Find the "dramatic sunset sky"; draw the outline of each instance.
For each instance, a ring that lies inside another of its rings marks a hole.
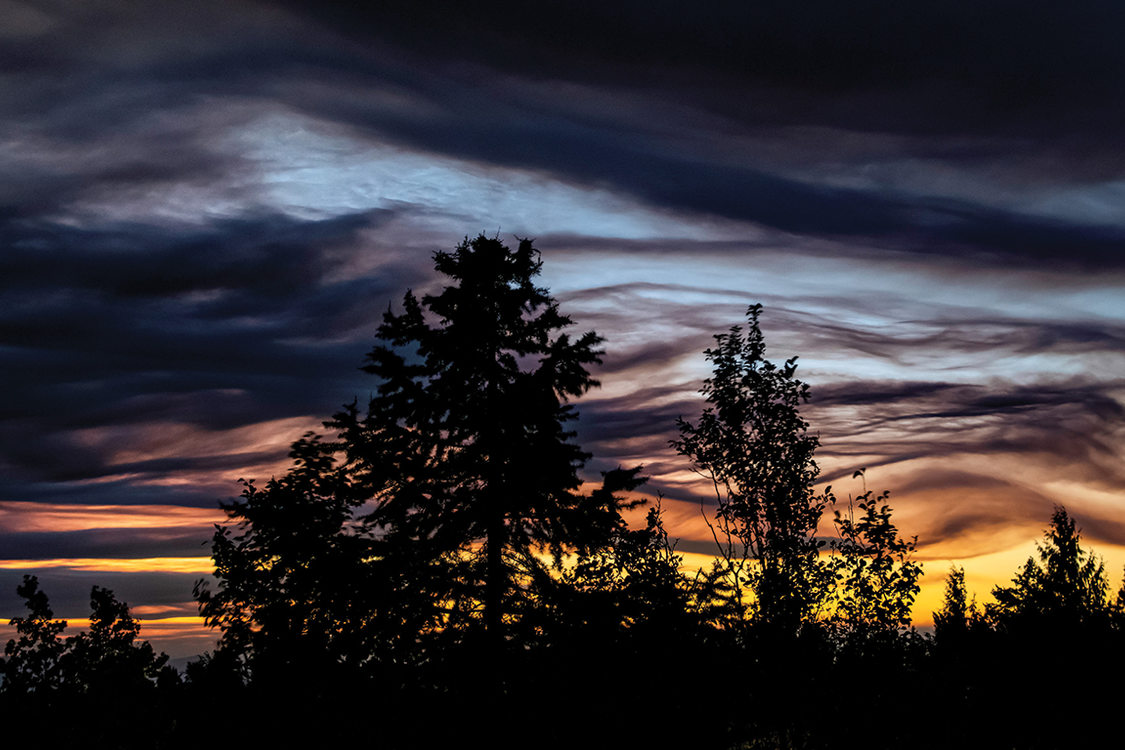
[[[194,619],[191,584],[209,571],[207,539],[238,479],[283,472],[288,444],[374,384],[358,370],[382,312],[408,288],[433,289],[432,253],[479,233],[533,237],[544,258],[543,280],[577,324],[607,338],[601,388],[581,400],[580,442],[595,456],[586,473],[643,462],[690,563],[711,550],[698,506],[705,490],[668,447],[678,417],[699,414],[704,348],[759,301],[771,359],[796,356],[814,397],[804,413],[820,436],[822,479],[843,495],[861,490],[850,473],[866,466],[868,487],[890,490],[901,530],[918,538],[927,584],[915,618],[927,623],[951,562],[963,564],[980,599],[1030,554],[1056,503],[1065,503],[1119,585],[1125,554],[1125,6],[1118,2],[638,2],[372,2],[370,12],[334,10],[335,3],[196,1],[191,3],[0,1],[0,617],[22,613],[14,588],[24,573],[37,573],[59,616],[84,617],[91,583],[112,587],[146,622],[143,635],[178,658],[208,649],[211,637]]]

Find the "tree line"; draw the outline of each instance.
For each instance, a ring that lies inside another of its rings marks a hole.
[[[447,285],[431,296],[406,293],[398,309],[388,309],[362,369],[374,376],[370,398],[349,403],[325,423],[329,436],[306,434],[292,445],[289,471],[260,485],[247,479],[212,537],[215,586],[201,581],[193,592],[206,623],[221,633],[217,647],[177,674],[138,637],[138,625],[111,592],[94,587],[90,632],[66,639],[35,579],[27,577],[18,592],[29,604],[0,665],[0,708],[75,717],[41,730],[103,746],[137,746],[129,727],[145,727],[144,747],[183,747],[202,733],[218,746],[268,741],[285,746],[332,739],[389,747],[483,744],[494,746],[814,747],[922,745],[1052,747],[1084,730],[1065,721],[1044,728],[1021,688],[1035,683],[1060,710],[1097,707],[1097,699],[1067,691],[1062,681],[1124,663],[1125,589],[1112,598],[1103,563],[1081,545],[1075,521],[1059,507],[1034,557],[982,608],[966,594],[963,570],[952,570],[932,635],[910,627],[922,566],[894,522],[888,493],[869,490],[861,468],[862,492],[843,501],[829,486],[817,492],[816,438],[799,412],[810,390],[796,375],[796,357],[779,364],[767,360],[758,304],[749,308],[746,323],[713,337],[701,416],[679,422],[674,448],[713,491],[714,564],[689,572],[665,529],[659,502],[649,507],[642,528],[625,523],[645,480],[641,466],[606,471],[592,491],[583,488],[588,455],[575,441],[573,400],[598,385],[591,373],[604,354],[596,332],[578,334],[547,290],[535,284],[542,260],[528,239],[513,248],[483,234],[433,258]]]

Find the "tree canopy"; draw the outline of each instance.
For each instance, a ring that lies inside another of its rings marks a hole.
[[[0,665],[0,692],[11,694],[98,694],[107,692],[131,695],[153,688],[158,680],[173,682],[179,678],[165,666],[169,658],[163,654],[157,655],[148,641],[138,641],[140,628],[125,603],[118,600],[112,591],[95,585],[91,588],[90,600],[91,612],[89,629],[72,637],[62,638],[68,621],[55,619],[46,594],[40,589],[37,576],[25,576],[16,593],[25,599],[28,615],[11,619],[19,637],[7,642]]]

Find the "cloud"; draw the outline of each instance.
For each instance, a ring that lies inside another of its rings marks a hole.
[[[0,221],[5,250],[0,259],[0,276],[13,282],[0,291],[0,358],[4,363],[0,464],[22,476],[68,481],[120,474],[168,474],[207,467],[215,471],[284,456],[284,446],[272,446],[269,453],[242,453],[222,441],[186,446],[192,452],[121,462],[114,455],[140,440],[141,423],[192,424],[214,433],[299,415],[327,415],[353,395],[364,378],[356,372],[381,308],[417,273],[393,251],[362,276],[337,273],[354,254],[373,252],[362,236],[384,217],[380,212],[304,221],[274,215],[195,226],[128,225],[80,229],[50,222]]]
[[[972,201],[908,188],[905,182],[859,187],[837,184],[828,163],[799,177],[769,140],[792,128],[821,128],[833,147],[839,140],[833,132],[869,134],[867,153],[856,154],[855,169],[867,172],[889,161],[924,158],[923,167],[938,172],[982,161],[1029,165],[1038,151],[1074,151],[1066,139],[1086,123],[1084,146],[1112,154],[1103,119],[1122,120],[1122,109],[1110,101],[1121,77],[1122,56],[1095,19],[1117,13],[1104,5],[1090,15],[1052,12],[1049,37],[1012,25],[1006,12],[924,4],[906,13],[875,3],[841,12],[829,3],[799,14],[787,5],[712,13],[630,5],[611,14],[583,5],[551,18],[552,34],[535,34],[536,21],[504,2],[453,24],[459,13],[442,5],[346,12],[293,3],[289,7],[321,19],[332,30],[390,54],[371,53],[371,67],[353,66],[348,89],[298,89],[294,104],[305,111],[423,149],[495,164],[544,170],[584,184],[608,185],[657,205],[739,219],[794,233],[865,238],[882,247],[993,264],[1011,256],[1052,262],[1085,271],[1117,263],[1120,228],[1045,217],[989,202],[988,193],[1016,196],[1028,175],[1009,176],[1000,191],[978,191]],[[390,81],[403,96],[425,106],[391,107],[364,92],[384,90]],[[904,153],[881,152],[883,133],[900,133],[917,141]],[[1061,46],[1073,51],[1066,65],[1045,65],[1042,50]],[[1037,177],[1048,182],[1061,178],[1056,165],[1040,167]],[[583,32],[561,36],[555,26],[572,24]],[[959,147],[938,138],[982,138]],[[840,153],[825,144],[821,158]],[[1006,40],[998,46],[987,28]],[[857,45],[848,28],[867,41]],[[1077,119],[1076,108],[1094,116]]]
[[[6,559],[69,558],[151,557],[172,556],[196,557],[209,552],[210,527],[203,526],[190,532],[178,527],[167,528],[131,529],[95,529],[76,531],[67,531],[0,533],[0,546]]]
[[[711,71],[715,79],[695,96],[718,107],[724,87],[765,88],[767,83],[786,91],[802,91],[827,101],[828,111],[813,116],[844,116],[833,108],[833,94],[866,92],[875,103],[878,94],[922,83],[923,89],[907,101],[926,106],[909,120],[934,129],[948,122],[971,121],[985,103],[1016,114],[1030,108],[1100,99],[1120,78],[1121,52],[1111,31],[1120,11],[1108,2],[1067,9],[1004,2],[983,7],[967,3],[914,3],[908,8],[874,0],[843,7],[827,2],[807,3],[799,8],[780,2],[686,8],[676,3],[618,3],[611,9],[595,3],[548,3],[532,11],[515,2],[490,2],[461,8],[441,2],[395,3],[346,10],[302,1],[285,4],[315,18],[360,41],[393,40],[433,57],[471,60],[504,71],[599,82],[630,83],[652,79],[652,71],[681,86],[703,71]],[[943,89],[976,107],[968,112],[950,105],[952,101],[925,102],[923,94]],[[757,101],[726,101],[725,109],[736,112],[752,111]],[[859,111],[848,113],[854,122],[875,116]],[[1065,84],[1075,76],[1083,81],[1076,91]],[[927,115],[938,115],[937,122],[926,122]]]
[[[785,4],[707,10],[628,4],[611,13],[591,3],[532,17],[512,3],[486,4],[470,13],[438,3],[348,11],[301,3],[284,4],[292,15],[249,4],[205,4],[197,14],[101,3],[111,21],[89,30],[85,13],[53,8],[59,38],[74,37],[75,45],[17,45],[12,65],[60,103],[45,118],[29,107],[12,114],[37,138],[32,151],[87,154],[66,168],[81,180],[66,180],[41,165],[18,212],[43,213],[120,186],[206,185],[211,199],[231,202],[226,211],[264,199],[261,185],[244,179],[261,168],[226,142],[232,128],[270,111],[298,112],[367,140],[382,141],[487,165],[536,171],[587,188],[600,186],[667,210],[733,219],[791,234],[855,240],[884,254],[908,252],[995,267],[1015,258],[1083,272],[1119,267],[1120,225],[1028,210],[1056,185],[1085,185],[1093,175],[1068,176],[1058,165],[1081,163],[1075,133],[1095,164],[1118,152],[1109,136],[1125,111],[1117,102],[1124,57],[1108,32],[1118,11],[1104,4],[1083,13],[1052,9],[1046,35],[1033,23],[1011,24],[1012,7],[983,9],[933,4],[912,5],[910,12],[873,2],[843,11],[828,2],[798,11]],[[942,175],[941,184],[983,182],[976,190],[933,191],[918,172]],[[200,42],[187,46],[169,30],[198,29]],[[970,171],[983,162],[995,165],[986,175]],[[1020,7],[1019,18],[1044,13]],[[551,34],[535,33],[550,18]]]

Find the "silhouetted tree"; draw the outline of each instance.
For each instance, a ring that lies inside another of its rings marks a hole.
[[[370,555],[370,541],[354,515],[364,499],[334,455],[334,448],[310,434],[295,442],[289,454],[294,464],[283,477],[271,479],[262,489],[245,480],[241,497],[223,505],[233,524],[217,526],[211,546],[218,588],[213,591],[202,581],[196,586],[196,597],[207,624],[222,628],[220,651],[208,660],[208,666],[246,672],[251,660],[258,677],[269,680],[282,673],[291,677],[341,665],[360,667],[378,652],[377,644],[389,637],[389,629],[376,627],[381,610],[376,603],[388,584]]]
[[[131,615],[127,604],[118,600],[110,589],[94,586],[90,594],[91,612],[89,629],[68,640],[67,651],[62,660],[67,681],[77,690],[88,693],[105,692],[120,696],[152,688],[160,678],[171,683],[179,679],[173,670],[167,666],[168,657],[164,654],[157,655],[148,641],[138,641],[140,625]]]
[[[959,643],[972,627],[980,625],[982,615],[974,597],[970,599],[966,589],[964,567],[951,567],[951,569],[946,579],[942,608],[933,614],[935,637],[938,642],[952,642]]]
[[[68,623],[54,619],[48,600],[34,576],[25,576],[17,591],[27,602],[29,616],[13,619],[20,637],[7,643],[1,672],[0,715],[5,716],[8,738],[19,744],[21,731],[43,747],[67,747],[79,742],[91,748],[135,748],[164,747],[176,730],[174,700],[178,697],[181,685],[178,673],[167,664],[168,656],[156,654],[148,642],[138,640],[140,625],[110,590],[94,585],[91,594],[90,629],[65,639],[61,635]]]
[[[65,691],[71,694],[130,693],[151,688],[160,680],[169,684],[179,681],[175,672],[166,666],[168,657],[162,653],[158,656],[147,641],[138,641],[140,625],[131,615],[126,604],[117,600],[112,591],[98,586],[92,587],[90,628],[74,637],[61,638],[68,622],[54,619],[47,595],[39,589],[37,577],[25,575],[16,593],[25,599],[29,616],[13,618],[9,623],[16,627],[20,638],[7,641],[0,670],[3,677],[0,692],[28,695]]]
[[[683,560],[675,551],[664,527],[661,507],[657,505],[647,510],[644,528],[630,528],[622,517],[603,544],[577,550],[573,563],[566,564],[560,574],[544,579],[540,587],[542,601],[537,603],[541,611],[529,618],[530,623],[545,632],[549,641],[581,641],[620,651],[624,643],[646,635],[692,637],[693,615],[692,590],[688,580],[680,571]],[[644,482],[637,469],[619,469],[605,473],[603,485],[595,494],[632,490]],[[617,498],[606,502],[627,505],[625,500]]]
[[[542,587],[559,585],[567,555],[586,555],[622,537],[621,509],[630,504],[615,492],[637,482],[636,472],[610,472],[602,489],[583,495],[578,474],[586,459],[567,424],[577,416],[568,401],[597,384],[586,368],[600,361],[599,337],[591,331],[574,338],[566,330],[572,324],[545,290],[533,283],[542,263],[529,240],[512,250],[496,239],[481,236],[435,256],[435,268],[452,282],[438,293],[419,298],[407,291],[400,311],[387,310],[363,369],[377,377],[374,391],[364,408],[354,401],[325,424],[337,433],[330,443],[309,435],[292,446],[293,468],[260,488],[246,481],[241,498],[224,506],[233,523],[217,527],[212,544],[218,588],[196,587],[203,616],[224,630],[219,650],[192,670],[192,680],[222,682],[220,671],[233,669],[260,682],[275,675],[315,674],[339,666],[386,677],[390,668],[417,681],[424,670],[444,669],[445,679],[458,668],[434,666],[452,657],[450,648],[479,629],[488,635],[493,654],[526,614],[544,605]]]
[[[1125,574],[1123,574],[1122,583],[1117,592],[1111,604],[1111,621],[1116,630],[1120,632],[1125,632]]]
[[[28,616],[11,618],[9,625],[16,626],[18,639],[9,640],[5,646],[4,659],[0,664],[0,673],[3,677],[0,687],[0,691],[15,694],[40,693],[58,690],[65,682],[62,660],[68,644],[60,636],[67,626],[66,620],[55,620],[46,594],[39,589],[37,576],[24,575],[22,583],[16,589],[18,595],[26,601]]]
[[[957,655],[939,651],[938,656],[956,664],[966,711],[984,718],[976,726],[987,726],[996,715],[1023,717],[994,727],[978,741],[989,746],[1052,748],[1093,746],[1105,733],[1096,721],[1043,721],[1043,717],[1109,716],[1121,704],[1118,691],[1084,690],[1081,686],[1101,684],[1105,674],[1117,673],[1125,663],[1122,639],[1112,630],[1107,581],[1102,560],[1082,546],[1076,523],[1063,506],[1056,507],[1036,553],[1019,569],[1009,585],[993,587],[994,602],[986,604],[985,617],[991,630],[974,629]],[[1028,701],[1028,686],[1034,687],[1035,701]]]
[[[903,540],[891,519],[892,511],[888,501],[889,493],[885,491],[878,495],[867,489],[857,497],[849,500],[846,512],[834,510],[834,523],[840,538],[832,544],[834,553],[828,563],[835,579],[833,618],[849,639],[892,636],[910,627],[913,602],[919,590],[918,580],[922,574],[922,566],[911,558],[916,548],[916,538]],[[862,476],[865,471],[859,470],[852,477]],[[827,488],[826,493],[835,501]]]
[[[1037,557],[1030,557],[1014,578],[1011,586],[996,586],[992,592],[996,601],[986,607],[987,616],[998,629],[1005,630],[1027,626],[1056,628],[1105,625],[1109,616],[1108,581],[1102,560],[1080,546],[1080,536],[1074,521],[1063,506],[1056,506],[1043,541],[1037,544]]]
[[[714,487],[717,506],[714,530],[722,555],[713,576],[738,621],[747,610],[755,620],[784,632],[795,633],[804,621],[814,616],[824,596],[828,573],[818,559],[820,545],[814,534],[828,499],[812,490],[819,471],[813,457],[819,439],[807,433],[808,424],[799,414],[799,406],[808,399],[808,386],[796,377],[796,356],[779,366],[765,359],[765,344],[759,325],[761,305],[753,305],[747,310],[748,328],[744,334],[740,325],[714,337],[718,345],[704,352],[714,371],[701,388],[708,404],[697,424],[679,419],[680,438],[672,443]],[[752,602],[743,598],[744,587],[752,594]]]
[[[530,240],[521,240],[515,250],[482,235],[448,252],[435,253],[435,269],[453,281],[439,293],[418,298],[407,292],[401,313],[387,312],[365,369],[379,379],[377,390],[362,413],[354,404],[334,418],[349,469],[376,505],[366,520],[387,556],[402,553],[442,568],[457,585],[442,593],[454,621],[474,620],[479,614],[495,645],[502,634],[506,614],[513,613],[544,566],[537,553],[549,551],[557,564],[564,552],[608,540],[620,515],[611,494],[582,495],[578,472],[588,457],[572,440],[575,433],[566,426],[576,415],[568,400],[596,385],[586,367],[601,361],[600,338],[591,331],[574,338],[564,331],[572,324],[546,290],[534,284],[542,263]]]

